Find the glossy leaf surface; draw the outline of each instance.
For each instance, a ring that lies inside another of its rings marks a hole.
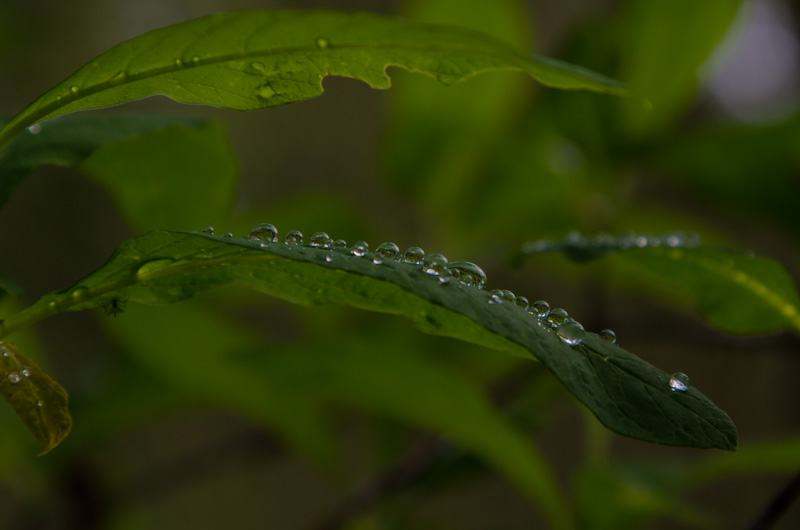
[[[12,344],[0,341],[0,392],[28,429],[42,444],[38,454],[45,454],[58,445],[69,433],[72,422],[68,407],[68,397],[66,391],[55,381],[34,361],[23,354]]]
[[[527,73],[546,85],[566,89],[586,89],[615,94],[627,93],[619,83],[584,69],[552,59],[532,56],[489,36],[453,27],[419,24],[396,18],[364,13],[344,13],[320,11],[243,11],[212,15],[152,31],[120,44],[93,60],[25,108],[0,133],[0,148],[19,131],[42,120],[70,112],[105,107],[160,94],[184,103],[204,104],[239,110],[259,109],[299,101],[317,96],[323,92],[322,79],[330,74],[363,80],[374,88],[389,88],[390,80],[386,73],[387,66],[396,66],[433,77],[445,84],[452,84],[486,71],[518,71]]]
[[[489,293],[453,280],[443,282],[412,264],[386,260],[379,265],[372,262],[376,255],[353,256],[343,250],[339,251],[273,243],[261,248],[259,242],[180,232],[155,231],[122,244],[107,264],[64,291],[46,295],[31,307],[6,321],[6,334],[60,311],[94,308],[101,297],[124,297],[133,302],[156,304],[176,302],[211,288],[233,284],[244,285],[299,304],[342,303],[367,310],[404,315],[425,332],[454,337],[542,361],[577,399],[586,405],[605,426],[623,435],[664,444],[709,448],[736,449],[737,431],[730,418],[693,387],[687,392],[672,392],[668,375],[628,352],[589,332],[579,345],[570,346],[539,322],[536,317],[512,303],[489,304]]]

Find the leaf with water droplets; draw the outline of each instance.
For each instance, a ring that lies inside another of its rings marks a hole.
[[[730,418],[693,387],[677,394],[669,387],[669,375],[595,334],[586,332],[574,341],[579,330],[570,333],[571,346],[550,329],[551,325],[512,302],[488,303],[490,293],[450,277],[445,282],[425,271],[425,264],[412,264],[371,254],[360,257],[343,248],[324,249],[296,244],[271,243],[263,246],[261,241],[230,239],[211,235],[165,231],[152,232],[123,243],[106,264],[67,289],[46,295],[28,309],[7,319],[4,330],[7,334],[60,311],[96,308],[98,298],[124,294],[130,303],[161,304],[181,301],[209,289],[227,285],[244,285],[298,304],[341,303],[368,310],[406,316],[424,332],[454,337],[518,355],[537,358],[610,429],[627,436],[665,444],[705,448],[736,449],[737,431]],[[462,271],[468,271],[467,262],[455,262]],[[565,320],[566,316],[554,310],[549,312]]]
[[[55,381],[35,362],[23,354],[12,344],[0,341],[0,390],[4,398],[29,430],[42,444],[38,454],[43,455],[58,445],[69,433],[72,421],[68,408],[68,397],[66,391]]]
[[[114,47],[77,71],[24,109],[0,133],[0,147],[18,132],[44,119],[75,111],[105,107],[160,94],[184,103],[213,105],[236,110],[250,110],[280,105],[319,96],[323,92],[322,78],[331,75],[361,79],[374,88],[390,88],[386,68],[396,66],[433,77],[445,84],[453,84],[485,71],[517,71],[527,73],[546,85],[566,89],[585,89],[614,94],[627,94],[626,90],[617,82],[585,69],[552,59],[532,56],[490,36],[454,27],[422,24],[376,14],[321,11],[243,11],[216,14],[148,32]]]

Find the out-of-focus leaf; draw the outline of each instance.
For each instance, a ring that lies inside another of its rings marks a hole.
[[[456,280],[455,273],[475,284],[477,276],[452,262],[444,272],[453,275],[444,279],[424,272],[422,266],[371,253],[359,258],[346,249],[325,249],[257,240],[243,240],[190,233],[155,231],[123,243],[105,265],[67,289],[46,295],[26,310],[7,319],[3,331],[7,334],[61,311],[95,308],[99,299],[125,297],[132,301],[150,304],[174,303],[214,287],[239,283],[299,304],[342,303],[364,309],[408,316],[422,331],[453,337],[524,356],[532,356],[542,361],[577,399],[584,403],[605,426],[623,435],[664,444],[708,448],[736,449],[737,431],[730,419],[695,388],[675,393],[669,385],[670,376],[591,332],[571,346],[561,339],[550,325],[512,302],[496,303],[496,296]]]
[[[453,27],[419,24],[396,18],[364,13],[344,13],[324,11],[242,11],[212,15],[152,31],[120,44],[101,55],[47,92],[13,118],[0,132],[0,148],[21,130],[42,120],[70,112],[110,106],[154,95],[161,94],[183,103],[205,104],[238,110],[259,109],[307,99],[322,94],[322,79],[330,74],[363,80],[374,88],[390,88],[386,67],[396,66],[433,77],[445,84],[452,84],[486,71],[516,71],[528,73],[544,84],[562,89],[585,89],[614,94],[628,93],[619,83],[579,67],[549,58],[531,56],[503,42],[482,34]]]
[[[708,0],[701,2],[690,0],[629,0],[623,14],[621,53],[621,78],[635,90],[649,98],[653,106],[652,113],[643,113],[632,105],[624,105],[625,117],[633,130],[663,127],[679,117],[680,113],[690,101],[697,85],[697,72],[726,31],[738,10],[741,0]]]
[[[199,119],[175,116],[137,113],[138,114],[82,114],[61,117],[39,125],[39,132],[35,134],[23,134],[14,138],[10,145],[0,153],[0,206],[6,201],[18,183],[34,169],[43,165],[73,166],[82,161],[99,147],[107,143],[121,140],[147,132],[178,124],[193,128],[200,128],[205,121]]]
[[[110,190],[122,214],[137,231],[145,231],[158,228],[189,229],[220,222],[228,218],[233,205],[238,168],[224,128],[221,124],[210,122],[198,128],[190,128],[180,125],[154,131],[102,145],[80,164],[81,168]]]
[[[594,237],[585,237],[575,231],[562,241],[541,240],[527,243],[522,247],[522,255],[546,252],[561,252],[573,261],[584,262],[608,256],[616,266],[633,267],[649,276],[682,289],[691,297],[711,324],[726,332],[742,334],[764,333],[784,329],[790,329],[800,332],[800,297],[791,277],[782,265],[770,259],[728,250],[699,246],[699,237],[695,234],[687,236],[679,232],[659,237],[629,234],[617,237],[604,234]]]
[[[647,466],[641,464],[636,467],[637,474],[625,473],[623,469],[609,468],[597,468],[584,470],[579,477],[577,489],[578,513],[578,527],[587,530],[630,530],[643,528],[656,517],[664,517],[677,522],[687,528],[708,528],[712,522],[709,515],[679,500],[674,489],[660,484],[656,477],[647,475]]]
[[[710,458],[701,463],[691,466],[686,470],[687,482],[690,486],[696,486],[722,480],[732,476],[743,475],[752,475],[757,473],[786,474],[793,474],[800,471],[800,437],[795,436],[744,445],[734,458],[718,457]]]
[[[67,435],[71,428],[72,422],[68,407],[68,397],[66,391],[55,381],[34,361],[23,354],[12,344],[0,341],[0,392],[28,429],[42,444],[38,454],[45,454],[58,445]]]
[[[638,249],[614,254],[613,259],[620,264],[632,265],[663,282],[675,285],[684,290],[694,299],[701,312],[712,325],[726,332],[737,334],[760,334],[788,328],[800,333],[800,298],[793,280],[783,266],[771,259],[725,250],[705,247],[691,248],[659,248]]]

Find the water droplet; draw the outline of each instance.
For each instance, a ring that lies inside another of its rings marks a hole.
[[[264,100],[268,100],[275,96],[276,94],[275,90],[267,83],[261,85],[255,89],[256,96],[260,99]]]
[[[272,224],[262,223],[252,229],[245,239],[253,239],[268,243],[277,242],[278,240],[278,231]]]
[[[317,47],[321,49],[325,49],[329,47],[329,43],[326,39],[322,38],[317,38],[316,43]]]
[[[25,366],[20,372],[20,374],[24,377],[29,377],[31,374],[29,367]]]
[[[332,252],[328,254],[325,259],[327,263],[328,262],[332,262],[333,260],[333,254]]]
[[[488,303],[491,304],[503,304],[503,295],[502,291],[498,289],[495,289],[490,292]]]
[[[613,330],[605,329],[600,332],[599,335],[603,340],[612,344],[616,344],[617,338],[616,334]]]
[[[347,245],[346,241],[342,239],[337,239],[339,240],[334,241],[332,245],[335,248],[345,248],[348,246]]]
[[[37,402],[37,407],[41,407],[40,408],[44,406],[44,402],[40,400],[38,401]]]
[[[262,62],[256,61],[250,63],[250,68],[258,74],[261,75],[265,76],[267,72],[265,65]]]
[[[39,134],[41,131],[41,124],[37,123],[32,125],[27,128],[28,132],[33,135]]]
[[[634,242],[637,247],[641,248],[645,248],[648,244],[648,237],[644,235],[635,238]]]
[[[194,66],[198,66],[200,63],[200,57],[198,56],[193,56],[191,60],[191,61]]]
[[[422,264],[425,254],[425,252],[419,247],[409,247],[405,252],[403,256],[403,261],[407,263],[411,263],[417,265]]]
[[[444,284],[448,284],[453,281],[454,281],[454,278],[451,272],[445,267],[439,272],[438,277],[440,282]]]
[[[669,381],[669,385],[672,391],[684,392],[688,391],[690,386],[690,382],[689,378],[686,374],[682,373],[674,373]]]
[[[435,275],[440,275],[442,271],[446,268],[448,262],[447,258],[440,254],[432,254],[425,256],[422,263],[424,273]]]
[[[14,371],[13,371],[9,373],[7,377],[10,382],[13,383],[18,383],[21,379],[21,378],[18,372]]]
[[[214,228],[210,226],[207,226],[201,230],[201,233],[207,235],[213,235],[214,233]]]
[[[149,275],[152,272],[167,266],[173,263],[173,260],[169,258],[162,258],[160,259],[154,259],[146,262],[139,267],[137,271],[137,276],[141,277]]]
[[[584,328],[580,323],[573,321],[567,321],[556,328],[557,335],[566,343],[573,346],[581,343],[585,336],[585,332]]]
[[[508,290],[501,290],[502,297],[505,302],[514,303],[516,302],[516,297],[512,291]]]
[[[487,281],[486,273],[480,267],[473,263],[461,261],[458,261],[449,263],[447,268],[455,279],[465,285],[475,287],[479,289],[484,289]]]
[[[550,309],[549,303],[543,300],[538,300],[533,303],[531,307],[533,308],[530,312],[540,318],[544,318],[548,316]]]
[[[553,327],[557,327],[561,325],[566,322],[568,318],[568,314],[565,310],[560,308],[556,308],[551,310],[548,314],[546,318],[548,323]]]
[[[358,241],[353,247],[351,251],[353,255],[359,257],[363,257],[369,250],[369,245],[363,241]]]
[[[227,232],[221,235],[223,236],[220,237],[227,238],[233,238],[233,234],[231,232]]]
[[[298,245],[302,244],[303,240],[303,236],[301,232],[296,230],[290,230],[286,235],[284,241],[286,245]]]
[[[522,296],[518,296],[515,300],[515,304],[520,307],[524,310],[528,310],[530,304],[527,298]]]
[[[309,241],[308,246],[320,248],[330,248],[332,244],[332,240],[327,233],[323,232],[317,232],[311,236]]]
[[[373,259],[373,263],[377,265],[379,265],[383,263],[383,259],[381,257],[377,256]]]
[[[80,90],[80,89],[78,86],[74,85],[70,87],[70,89],[73,94],[77,94]]]
[[[382,260],[392,260],[396,259],[399,254],[399,247],[395,243],[391,242],[383,242],[376,248],[375,252]]]
[[[183,64],[182,60],[178,58],[179,59],[175,59],[174,62],[176,68],[182,68]]]
[[[71,294],[72,298],[77,302],[83,301],[88,298],[90,293],[88,288],[84,286],[79,286],[74,289]]]

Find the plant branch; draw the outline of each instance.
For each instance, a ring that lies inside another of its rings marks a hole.
[[[775,497],[766,508],[764,511],[749,528],[749,530],[767,530],[774,527],[777,522],[784,514],[800,494],[800,473],[798,473]]]

